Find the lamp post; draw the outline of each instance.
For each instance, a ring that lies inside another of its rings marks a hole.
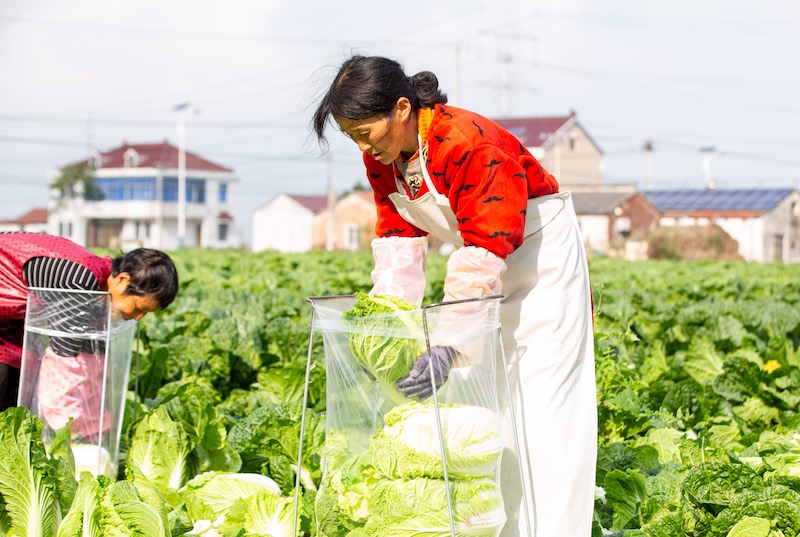
[[[705,154],[702,165],[707,190],[708,189],[715,189],[717,186],[716,181],[712,179],[711,168],[711,162],[718,154],[714,146],[708,146],[706,147],[701,147],[700,152]]]
[[[175,106],[174,110],[179,113],[176,129],[178,142],[178,190],[177,221],[178,248],[185,246],[186,230],[186,141],[186,118],[190,108],[190,103],[184,102]],[[195,110],[196,114],[200,110]]]

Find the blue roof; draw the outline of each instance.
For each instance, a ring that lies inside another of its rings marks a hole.
[[[687,189],[665,190],[648,190],[642,191],[650,202],[661,212],[674,211],[767,211],[772,209],[783,199],[793,191],[789,188],[781,189]]]

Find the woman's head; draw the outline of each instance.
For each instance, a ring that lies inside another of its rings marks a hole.
[[[108,290],[112,297],[115,312],[127,320],[139,319],[148,313],[166,308],[174,299],[178,290],[178,279],[177,270],[172,260],[166,253],[154,249],[140,248],[112,260],[111,274],[108,280]]]
[[[421,72],[408,78],[399,62],[382,57],[367,57],[358,55],[350,58],[343,63],[328,90],[322,98],[312,121],[313,128],[320,142],[325,142],[324,132],[328,121],[332,118],[340,124],[343,119],[351,124],[365,120],[391,117],[401,99],[406,101],[410,112],[439,103],[447,103],[447,96],[438,89],[438,80],[434,74],[426,71]]]

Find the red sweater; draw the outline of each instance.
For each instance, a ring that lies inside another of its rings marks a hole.
[[[489,119],[469,111],[445,105],[435,105],[433,119],[424,142],[428,144],[427,170],[437,190],[447,197],[458,221],[458,227],[465,245],[482,247],[503,258],[512,253],[522,244],[528,199],[558,192],[558,183],[513,135]],[[382,164],[364,152],[363,156],[369,181],[374,191],[377,208],[376,234],[380,237],[395,236],[421,236],[427,233],[411,225],[400,216],[387,195],[396,191],[395,176],[402,179],[396,167]],[[416,197],[429,191],[424,182]]]

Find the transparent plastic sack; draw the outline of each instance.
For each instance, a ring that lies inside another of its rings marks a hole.
[[[501,458],[516,456],[514,424],[496,388],[506,374],[499,323],[499,297],[495,297],[391,310],[391,298],[377,296],[388,301],[388,312],[376,306],[373,314],[362,303],[366,295],[308,298],[313,308],[311,339],[322,337],[327,384],[326,439],[322,481],[314,504],[319,537],[343,537],[351,533],[371,537],[391,535],[403,528],[425,528],[425,535],[498,537],[507,518],[500,484]],[[406,397],[396,389],[396,382],[409,374],[420,355],[429,350],[440,323],[451,321],[450,309],[458,309],[462,330],[454,344],[460,349],[469,349],[470,360],[455,359],[446,381],[425,400]]]
[[[418,307],[422,304],[426,284],[425,269],[427,254],[428,242],[426,237],[381,237],[372,240],[371,245],[375,264],[371,274],[374,285],[370,293],[374,295],[392,295],[401,297]]]
[[[18,403],[44,420],[43,438],[46,443],[50,441],[55,431],[70,423],[70,434],[77,475],[84,470],[113,477],[117,476],[119,447],[136,321],[117,320],[112,313],[110,296],[107,292],[30,288],[25,323]]]

